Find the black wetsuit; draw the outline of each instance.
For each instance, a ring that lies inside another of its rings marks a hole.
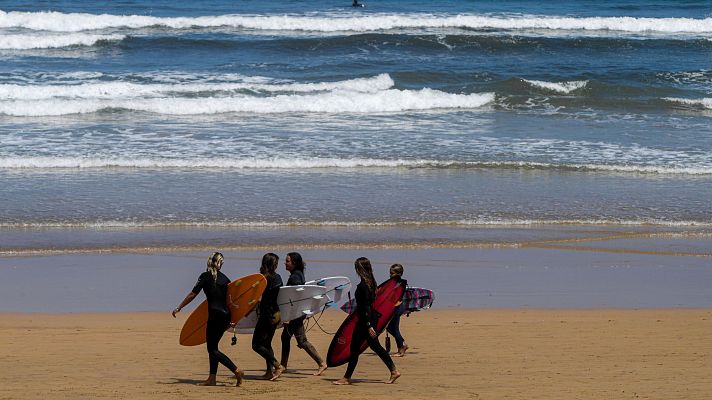
[[[197,294],[202,290],[205,294],[207,299],[209,312],[206,330],[206,339],[207,349],[209,356],[210,370],[210,374],[216,374],[218,365],[220,363],[233,372],[237,370],[236,366],[226,355],[219,351],[218,346],[219,342],[230,323],[230,312],[226,302],[227,294],[227,288],[230,281],[224,274],[218,271],[216,281],[210,272],[206,271],[200,275],[197,282],[192,291],[193,293]]]
[[[278,324],[273,323],[272,317],[279,309],[277,303],[277,297],[279,290],[283,283],[280,275],[275,273],[272,277],[267,277],[267,285],[265,290],[262,295],[260,303],[258,307],[258,320],[253,334],[252,343],[252,349],[266,360],[267,368],[270,370],[279,365],[274,355],[271,343]]]
[[[304,349],[315,362],[320,366],[324,363],[322,359],[312,344],[307,339],[304,325],[305,315],[290,321],[283,331],[281,337],[282,347],[281,360],[281,364],[286,367],[289,359],[291,338],[293,335],[296,339],[298,347]],[[287,282],[287,286],[303,285],[305,282],[305,277],[303,271],[297,270],[293,270]]]
[[[368,331],[370,327],[377,328],[377,319],[376,312],[372,309],[374,298],[363,279],[357,286],[355,293],[356,305],[357,303],[356,311],[358,314],[358,321],[353,333],[350,348],[350,356],[348,366],[344,377],[350,379],[356,367],[360,353],[360,347],[362,342],[366,340],[369,346],[381,359],[391,372],[395,370],[395,365],[387,351],[382,347],[377,338],[372,338]]]
[[[393,317],[387,326],[387,332],[391,334],[395,339],[398,350],[402,348],[405,343],[405,341],[400,331],[400,320],[401,316],[405,313],[405,304],[403,301],[396,309]],[[401,280],[403,286],[407,286],[407,281],[402,279]],[[405,296],[405,290],[404,293]]]

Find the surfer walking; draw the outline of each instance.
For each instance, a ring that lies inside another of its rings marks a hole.
[[[388,368],[390,372],[390,378],[384,382],[387,384],[392,384],[401,376],[388,352],[382,347],[377,338],[377,333],[375,329],[378,317],[373,309],[373,303],[375,299],[376,291],[376,286],[370,261],[364,257],[360,257],[355,262],[355,271],[361,279],[355,291],[355,297],[357,306],[356,311],[358,314],[358,322],[354,330],[351,342],[350,355],[347,370],[342,378],[333,382],[333,384],[340,385],[350,385],[352,376],[358,361],[361,343],[365,340],[370,348],[376,353]]]
[[[201,274],[192,290],[172,312],[173,318],[202,291],[206,294],[208,305],[208,318],[206,328],[207,349],[209,356],[209,378],[199,385],[206,386],[215,386],[218,364],[222,364],[234,374],[237,381],[235,386],[240,386],[242,382],[244,373],[223,353],[218,349],[218,345],[224,333],[229,326],[231,321],[230,313],[227,302],[227,293],[230,280],[221,271],[224,259],[222,253],[216,252],[207,260],[207,271]]]
[[[319,376],[327,369],[327,365],[319,354],[314,346],[308,341],[305,330],[304,323],[305,316],[289,321],[285,326],[281,335],[282,348],[281,351],[281,364],[286,370],[289,358],[291,338],[296,337],[297,347],[303,349],[317,364],[318,368],[314,375]],[[306,281],[304,273],[305,264],[301,255],[296,252],[290,252],[285,259],[285,268],[290,274],[286,286],[304,285]]]
[[[405,312],[405,303],[401,301],[401,302],[396,309],[393,317],[387,326],[387,332],[391,334],[395,339],[398,350],[394,357],[403,357],[408,348],[400,331],[400,318]],[[390,267],[389,272],[390,278],[394,278],[403,281],[402,276],[404,272],[404,267],[400,264],[394,264]]]
[[[258,319],[255,328],[252,340],[252,349],[266,360],[266,371],[262,378],[268,380],[275,380],[284,372],[285,368],[277,361],[271,344],[278,325],[281,321],[277,299],[280,288],[283,284],[282,278],[276,271],[280,257],[273,253],[268,253],[263,256],[260,269],[260,273],[266,278],[267,282],[266,288],[262,295],[260,303],[258,307]]]

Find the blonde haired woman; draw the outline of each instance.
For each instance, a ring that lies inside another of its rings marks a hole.
[[[173,317],[195,298],[201,290],[205,293],[207,299],[209,312],[206,328],[207,349],[209,356],[210,373],[208,379],[199,385],[206,386],[215,386],[218,364],[220,363],[233,372],[237,381],[236,385],[241,386],[243,374],[230,359],[218,349],[219,342],[225,331],[229,327],[231,319],[230,313],[227,303],[227,288],[230,281],[220,270],[223,264],[224,258],[221,253],[216,252],[207,261],[207,271],[201,274],[192,290],[172,313]]]

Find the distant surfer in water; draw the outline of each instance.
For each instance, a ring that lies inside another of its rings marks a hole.
[[[387,326],[387,332],[393,336],[396,342],[398,350],[394,357],[403,357],[408,348],[400,331],[400,318],[405,312],[405,303],[401,302],[398,306],[393,317]],[[390,267],[389,272],[390,278],[394,278],[403,281],[402,276],[404,272],[404,267],[400,264],[394,264]]]
[[[357,306],[356,310],[359,318],[352,337],[348,366],[343,378],[333,382],[333,384],[340,385],[350,385],[352,375],[357,364],[360,353],[360,345],[365,339],[369,346],[381,359],[390,371],[390,378],[384,383],[392,384],[401,376],[389,354],[379,343],[375,329],[377,321],[377,317],[373,307],[376,291],[375,279],[373,275],[371,263],[367,258],[361,257],[355,261],[355,270],[361,279],[355,291],[355,297]]]
[[[279,289],[283,284],[282,278],[276,271],[278,265],[279,257],[273,253],[268,253],[263,256],[260,269],[260,273],[266,278],[267,282],[266,288],[262,295],[260,303],[257,310],[258,314],[258,320],[255,327],[252,342],[252,349],[266,360],[266,372],[261,378],[271,380],[275,380],[284,372],[285,368],[275,358],[271,343],[278,325],[281,321],[277,300]]]
[[[318,369],[314,375],[319,376],[327,369],[327,365],[318,353],[314,346],[307,340],[304,324],[305,316],[289,321],[283,330],[281,337],[282,346],[281,357],[281,365],[285,368],[287,367],[290,351],[290,344],[292,336],[296,337],[297,346],[302,349],[317,363]],[[285,268],[291,274],[287,282],[287,286],[302,285],[306,282],[304,273],[305,265],[301,255],[296,252],[290,252],[285,259]]]
[[[352,7],[364,7],[364,4],[358,2],[358,0],[353,0],[352,5]]]
[[[224,258],[221,253],[216,252],[207,260],[207,271],[200,275],[196,284],[192,290],[172,313],[173,317],[199,294],[201,290],[205,293],[208,304],[208,319],[206,327],[207,350],[209,355],[209,366],[210,370],[208,379],[199,385],[206,386],[215,386],[218,363],[222,364],[234,374],[237,381],[235,386],[240,386],[242,382],[244,373],[223,353],[219,351],[218,346],[219,342],[231,322],[230,311],[227,304],[227,290],[230,280],[220,270],[223,264]]]

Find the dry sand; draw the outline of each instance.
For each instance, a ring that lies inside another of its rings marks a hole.
[[[380,383],[389,376],[386,367],[368,350],[362,357],[354,375],[355,385],[340,388],[330,383],[344,374],[345,366],[327,370],[323,377],[310,376],[316,366],[306,354],[293,345],[290,369],[278,382],[257,381],[265,362],[250,349],[250,335],[238,335],[238,346],[230,346],[230,334],[224,337],[220,347],[248,374],[243,386],[236,389],[228,371],[220,366],[217,387],[206,388],[194,385],[207,377],[208,363],[204,346],[183,347],[176,344],[181,321],[172,319],[168,310],[164,313],[78,314],[55,315],[37,314],[0,314],[0,399],[113,398],[150,399],[173,398],[227,398],[272,399],[282,395],[292,399],[342,398],[359,399],[415,398],[420,399],[712,399],[712,309],[582,310],[500,310],[436,309],[418,313],[402,320],[402,330],[410,347],[407,357],[394,359],[403,375],[394,386]],[[331,337],[315,327],[307,335],[324,356]],[[320,321],[325,330],[334,332],[346,314],[330,310]],[[278,334],[273,345],[280,352]]]

